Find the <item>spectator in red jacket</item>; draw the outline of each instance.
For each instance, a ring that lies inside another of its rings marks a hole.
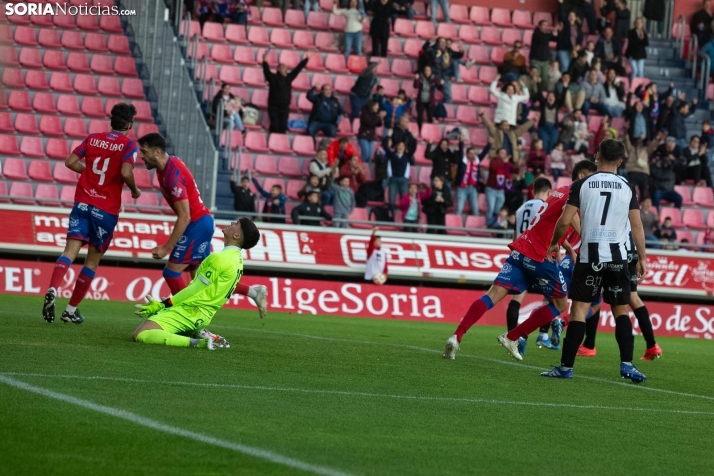
[[[358,191],[361,184],[368,182],[368,177],[365,165],[361,162],[359,157],[355,155],[350,158],[339,170],[339,176],[344,177],[350,177],[350,186],[356,194]]]
[[[328,160],[328,164],[331,166],[338,158],[340,167],[350,160],[351,157],[358,156],[353,146],[349,142],[347,138],[342,138],[333,141],[327,148]]]

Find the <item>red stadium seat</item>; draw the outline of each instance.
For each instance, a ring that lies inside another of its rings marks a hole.
[[[93,33],[91,32],[86,34],[83,45],[89,51],[97,53],[107,53],[109,49],[107,45],[107,40],[105,35],[101,33]]]
[[[54,180],[52,176],[51,166],[50,161],[34,160],[30,162],[28,169],[28,174],[29,178],[35,181],[44,182],[51,182]]]
[[[394,33],[401,37],[415,37],[414,25],[412,20],[402,18],[398,18],[394,25]],[[421,23],[426,23],[424,22],[418,22]]]
[[[438,124],[423,124],[419,136],[422,140],[427,141],[432,141],[437,144],[441,139],[443,137],[440,125]]]
[[[111,131],[110,123],[105,120],[93,119],[89,121],[88,132],[90,134],[103,133],[107,133]],[[140,124],[139,127],[140,127],[144,124]],[[139,134],[140,136],[144,134]]]
[[[397,38],[390,38],[388,41],[388,54],[394,56],[400,56],[403,52],[402,48],[401,39]]]
[[[9,194],[13,203],[25,205],[35,205],[34,197],[32,189],[32,184],[28,183],[18,182],[13,182],[10,187]]]
[[[123,76],[129,76],[134,77],[138,76],[135,62],[133,57],[129,56],[121,56],[114,59],[114,73]]]
[[[4,68],[2,76],[2,81],[3,85],[9,88],[25,88],[25,82],[23,78],[23,73],[21,69],[11,68]]]
[[[7,133],[14,133],[15,129],[13,123],[11,114],[7,112],[2,112],[0,115],[0,132]]]
[[[42,68],[42,58],[40,52],[40,50],[31,48],[24,48],[20,49],[19,62],[22,66],[29,68]],[[17,63],[14,59],[15,50],[14,47],[9,49],[13,52],[10,54],[2,54],[6,51],[0,51],[0,58],[2,58],[3,63],[7,65],[13,65]],[[59,53],[60,55],[63,53],[54,51],[55,54]]]
[[[109,35],[107,46],[109,51],[115,54],[120,55],[131,55],[130,45],[127,37],[123,35]],[[87,45],[85,38],[85,46]]]
[[[23,137],[21,143],[19,152],[21,152],[23,156],[38,158],[45,158],[45,154],[43,148],[42,142],[42,138],[38,137]],[[14,144],[16,148],[16,143],[13,138],[13,143],[7,144],[11,150]],[[0,145],[0,152],[3,152],[4,148]],[[11,152],[7,152],[7,156],[11,154]]]
[[[489,66],[481,66],[479,69],[479,80],[483,83],[490,85],[496,78],[498,74],[497,68]]]
[[[456,104],[467,104],[469,101],[467,97],[467,90],[465,85],[461,84],[452,84],[452,102]]]
[[[14,180],[20,180],[24,181],[29,179],[26,168],[26,165],[24,159],[14,158],[8,158],[4,160],[3,167],[3,171],[4,175],[7,179]]]
[[[134,172],[134,176],[136,183],[137,187],[142,190],[148,190],[152,188],[151,179],[150,174],[148,169],[141,167],[135,167]]]
[[[266,83],[263,73],[262,69],[254,68],[245,68],[243,71],[243,82],[249,86],[258,87],[264,87]],[[225,66],[221,69],[221,73],[226,68]]]
[[[497,27],[483,27],[481,30],[480,38],[482,42],[491,45],[501,45],[502,43],[500,31]]]
[[[5,17],[4,10],[3,11],[3,15],[2,19],[7,20],[11,23],[18,25],[25,25],[29,24],[31,20],[29,16],[25,15],[19,15],[15,14]]]
[[[672,207],[660,207],[660,224],[664,223],[666,218],[670,218],[672,221],[672,226],[676,228],[683,227],[683,223],[680,216],[680,210],[676,208]]]
[[[468,8],[466,5],[462,5],[452,4],[449,9],[450,18],[454,23],[461,24],[466,24],[470,23]]]
[[[459,106],[456,112],[456,118],[458,122],[469,125],[475,125],[480,124],[480,120],[477,115],[476,108],[469,106]],[[478,88],[471,87],[469,90],[469,100],[473,102],[472,95],[472,91]]]
[[[466,228],[470,230],[483,229],[487,229],[486,221],[486,217],[482,215],[469,215],[466,219],[465,229]],[[469,235],[473,236],[492,237],[492,234],[488,232],[480,232],[468,231]]]
[[[117,16],[104,15],[100,17],[99,23],[99,27],[103,30],[107,32],[116,33],[124,33],[124,31],[119,17]]]
[[[459,32],[458,38],[463,41],[470,44],[476,44],[481,43],[481,41],[477,27],[472,25],[464,25],[460,27]]]
[[[7,66],[17,66],[20,64],[15,47],[13,46],[6,46],[0,45],[0,64]],[[40,67],[41,63],[38,63],[38,65],[32,67]]]
[[[306,26],[304,14],[301,10],[287,9],[285,17],[285,21],[286,25],[295,29],[305,29]]]
[[[240,77],[240,67],[224,65],[221,68],[218,74],[218,78],[221,83],[227,83],[233,86],[242,85],[243,83]],[[265,84],[261,84],[262,87]],[[244,71],[248,71],[247,69]]]
[[[695,187],[693,193],[692,199],[697,205],[708,208],[714,208],[714,193],[711,188],[707,187]],[[709,217],[710,216],[714,215],[713,213],[709,213]]]
[[[489,91],[487,87],[471,86],[468,93],[468,100],[475,104],[487,106],[490,105]]]
[[[230,24],[226,26],[225,34],[225,38],[229,43],[238,44],[245,44],[249,42],[246,36],[246,30],[245,26],[241,25],[234,24]]]
[[[533,21],[534,26],[538,26],[541,21],[547,21],[548,24],[551,25],[553,24],[553,16],[551,13],[547,12],[535,12],[534,16]]]
[[[325,60],[325,68],[329,71],[336,73],[347,73],[348,71],[345,62],[344,56],[341,54],[328,54]]]
[[[300,91],[308,91],[311,87],[309,80],[308,74],[303,72],[299,74],[293,82],[292,85],[293,90]],[[267,95],[266,97],[266,102],[267,100]],[[266,108],[267,106],[267,101],[266,103]]]
[[[292,41],[295,47],[299,49],[304,50],[312,49],[315,45],[313,41],[312,31],[304,31],[298,30],[294,32]],[[329,38],[329,34],[326,34],[332,43],[333,38]],[[322,49],[318,43],[318,48]],[[322,34],[323,33],[318,33],[318,36]]]
[[[65,70],[69,67],[70,70],[76,72],[88,72],[90,71],[86,54],[74,52],[70,52],[68,56],[68,63],[65,62],[64,54],[62,51],[46,50],[43,56],[43,64],[45,68],[53,70]]]
[[[315,54],[309,59],[305,69],[309,71],[323,72],[325,71],[325,67],[323,63],[323,58],[321,54]],[[281,53],[281,57],[283,56]]]
[[[454,228],[464,228],[462,216],[454,214],[447,214],[445,218],[445,223],[448,228],[446,229],[447,234],[452,235],[460,235],[464,236],[467,235],[467,232],[463,230],[458,230]]]
[[[67,207],[72,207],[74,203],[74,199],[76,191],[76,186],[62,186],[60,194],[60,201],[62,202],[62,206]],[[131,197],[130,192],[128,190],[130,198]]]
[[[412,78],[415,73],[414,73],[411,61],[406,59],[394,59],[392,62],[391,72],[396,76],[404,78]]]
[[[53,17],[49,15],[30,15],[29,19],[32,24],[36,26],[45,27],[54,27],[55,25],[53,21]]]
[[[145,99],[145,97],[142,80],[137,78],[123,78],[121,86],[121,93],[126,97],[140,99]]]
[[[262,19],[263,23],[270,26],[283,27],[284,25],[283,19],[282,10],[278,8],[264,8],[263,10]]]
[[[456,40],[458,37],[456,26],[452,23],[439,23],[436,33],[436,37],[443,37],[449,39]]]
[[[530,29],[529,30],[525,30],[523,36],[523,43],[525,47],[530,47],[532,43],[532,39],[534,30]]]
[[[49,138],[47,141],[46,152],[48,157],[52,159],[61,160],[65,160],[68,156],[70,152],[66,139]]]
[[[533,29],[534,27],[531,17],[532,13],[530,11],[520,10],[516,10],[513,12],[512,21],[514,26],[521,29]]]
[[[329,15],[328,26],[331,31],[339,32],[343,32],[345,28],[346,24],[346,17],[339,15]]]
[[[13,33],[11,28],[9,25],[2,23],[4,24],[0,24],[0,40],[3,44],[7,44],[9,45],[14,43]]]
[[[404,42],[404,54],[411,58],[418,58],[421,52],[422,45],[422,41],[417,39],[409,39]]]
[[[48,85],[46,75],[44,71],[28,71],[25,79],[28,86],[33,89],[46,89],[50,88],[56,92],[75,92],[75,89],[72,83],[70,74],[55,72],[51,73],[49,84]],[[40,88],[43,83],[46,87],[44,88]],[[92,80],[92,86],[94,83],[93,78]]]
[[[682,223],[687,227],[691,229],[702,230],[708,229],[705,223],[703,213],[701,209],[684,209],[682,216]]]
[[[136,212],[137,210],[135,206],[134,207],[135,201],[131,195],[131,191],[127,190],[122,190],[121,196],[122,210],[125,212]],[[62,193],[64,193],[64,189],[68,187],[63,187]]]
[[[262,155],[260,154],[256,156],[255,163],[254,167],[257,172],[262,175],[279,175],[278,167],[278,163],[276,157],[269,155]]]
[[[284,64],[290,69],[294,69],[301,60],[300,53],[296,51],[292,50],[283,50],[280,54],[279,62]]]
[[[161,213],[159,206],[159,201],[157,193],[143,192],[140,197],[136,201],[136,205],[138,209],[142,213],[146,213],[157,214]]]
[[[292,149],[296,154],[310,157],[314,157],[316,153],[312,137],[306,136],[295,136],[293,143]]]
[[[23,46],[37,46],[37,41],[35,36],[35,32],[34,28],[26,26],[17,26],[15,30],[14,36],[14,40],[16,44]]]
[[[692,206],[695,204],[691,197],[692,191],[690,187],[685,185],[674,186],[674,191],[678,193],[682,196],[682,206]]]
[[[332,86],[332,75],[326,74],[313,74],[312,79],[312,86],[314,87],[326,85],[326,84]]]
[[[494,8],[491,12],[491,21],[494,25],[502,27],[510,27],[513,25],[511,21],[511,14],[509,9],[503,8]]]
[[[245,136],[244,144],[245,148],[253,152],[263,153],[267,153],[269,150],[267,144],[266,138],[264,133],[258,132],[248,131]]]
[[[67,136],[74,138],[80,139],[84,139],[88,134],[88,132],[85,121],[84,119],[76,118],[66,118],[64,125],[64,131]]]
[[[226,44],[213,44],[211,48],[210,55],[211,60],[216,62],[232,64],[234,62],[232,53],[230,45]]]
[[[305,182],[304,180],[288,180],[286,190],[286,194],[289,199],[294,200],[300,200],[300,197],[298,196],[298,192],[301,191],[304,186]]]
[[[469,128],[469,137],[471,144],[477,147],[481,147],[485,146],[488,142],[488,138],[487,131],[483,128]]]
[[[15,128],[19,133],[23,134],[32,135],[36,135],[40,132],[37,126],[37,122],[35,114],[30,114],[20,113],[15,116],[15,120],[14,124]]]
[[[374,226],[366,222],[370,221],[366,208],[355,208],[348,218],[350,227],[354,228],[363,229],[368,229]],[[364,222],[362,223],[354,223],[356,222]]]
[[[141,137],[147,134],[152,133],[159,133],[158,125],[152,124],[140,123],[142,124],[139,124],[136,131],[138,137]]]
[[[477,25],[492,25],[488,9],[487,7],[476,6],[472,6],[470,10],[470,16],[471,22]]]
[[[295,157],[280,157],[278,164],[278,169],[281,174],[289,177],[304,178],[298,159]],[[302,135],[297,137],[303,137]]]
[[[57,116],[41,116],[39,127],[41,133],[46,136],[52,136],[63,137],[64,135],[60,118]]]
[[[100,55],[96,54],[92,56],[90,68],[91,68],[91,71],[97,74],[108,75],[114,75],[114,69],[112,63],[112,57],[107,55]],[[70,69],[74,70],[74,68],[70,65]],[[83,55],[85,60],[86,62],[86,55]],[[68,61],[69,64],[69,58]]]
[[[37,184],[35,191],[35,199],[39,205],[44,206],[50,206],[57,207],[61,206],[59,199],[59,194],[56,185],[52,184]]]
[[[18,146],[17,136],[13,135],[0,134],[0,155],[20,155],[21,150]],[[42,148],[41,139],[37,138],[29,138],[30,139],[36,139],[40,140],[40,152]],[[23,138],[23,141],[28,138]],[[23,151],[23,155],[26,155]]]
[[[120,95],[118,85],[116,78],[110,77],[99,77],[99,88],[95,84],[95,77],[91,75],[81,74],[75,75],[74,86],[74,90],[78,93],[85,95],[96,95],[98,92],[104,95]],[[116,85],[116,93],[113,93],[112,86]]]
[[[206,40],[210,42],[224,42],[226,39],[224,35],[223,25],[221,23],[211,22],[206,22],[203,26],[202,36]]]
[[[415,28],[415,34],[420,38],[426,40],[433,38],[436,34],[434,24],[430,21],[417,21]]]
[[[271,151],[280,154],[291,154],[292,152],[289,136],[285,134],[272,133],[269,137],[268,142],[268,146]]]
[[[81,113],[89,117],[102,118],[106,117],[106,114],[104,110],[104,106],[101,98],[87,97],[82,100]],[[60,96],[60,100],[58,100],[58,107],[59,105],[59,101],[64,100],[68,105],[72,104],[76,105],[77,98],[73,96]],[[77,113],[80,113],[78,109]]]
[[[514,29],[504,29],[502,32],[502,42],[507,45],[513,46],[517,41],[522,41],[521,34],[520,30]]]
[[[67,15],[59,13],[61,14],[53,16],[54,25],[62,29],[67,29],[71,30],[76,28],[76,23],[75,16],[67,14]]]
[[[270,36],[270,41],[274,46],[279,47],[292,48],[293,44],[289,30],[283,29],[273,29]]]
[[[312,29],[321,30],[329,30],[328,19],[328,14],[321,12],[316,12],[312,11],[308,13],[307,26]]]
[[[251,102],[256,105],[260,109],[267,109],[268,103],[268,95],[269,91],[265,89],[254,89],[253,92]],[[294,82],[293,85],[294,88]]]
[[[349,57],[347,65],[349,71],[355,74],[361,73],[368,65],[367,58],[362,56],[355,56],[353,55]]]
[[[256,26],[249,28],[248,35],[248,40],[251,44],[261,46],[271,46],[267,28]]]
[[[25,91],[10,91],[8,98],[8,105],[11,110],[16,111],[26,111],[28,112],[33,110],[32,106],[31,106],[29,93]]]
[[[93,15],[78,15],[76,19],[77,24],[77,28],[83,31],[97,31],[100,29],[99,22],[97,17]]]
[[[77,50],[83,51],[85,48],[85,44],[82,38],[81,32],[73,31],[64,31],[62,34],[61,43],[61,47],[66,49]],[[57,34],[57,30],[52,30],[56,34]],[[46,30],[41,30],[41,35],[44,31]],[[54,41],[51,37],[49,41]]]
[[[304,113],[310,113],[312,109],[313,105],[308,99],[307,101],[306,93],[300,93],[298,97],[297,106],[298,104],[298,110]],[[313,80],[314,82],[314,77]]]
[[[335,76],[334,90],[341,94],[349,94],[355,82],[355,78],[352,76]]]
[[[472,45],[468,51],[468,58],[473,60],[477,63],[486,65],[490,64],[489,54],[489,50],[486,46],[478,45]]]

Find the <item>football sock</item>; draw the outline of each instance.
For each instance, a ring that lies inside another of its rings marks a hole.
[[[234,293],[234,294],[238,294],[246,296],[249,296],[250,290],[251,288],[247,285],[241,283],[237,283]]]
[[[521,303],[517,302],[518,301],[511,300],[508,306],[507,311],[507,327],[508,331],[514,329],[518,324],[519,314]]]
[[[175,295],[186,287],[186,283],[182,276],[182,272],[173,271],[164,267],[163,274],[164,279],[170,290],[172,295]]]
[[[563,341],[562,347],[561,366],[565,368],[573,368],[577,351],[584,337],[586,328],[585,323],[577,321],[571,321],[568,328],[565,339]]]
[[[550,324],[547,324],[540,327],[539,332],[542,334],[548,334],[548,333],[550,329]]]
[[[64,277],[71,264],[71,260],[62,254],[56,261],[54,270],[52,274],[49,288],[54,288],[55,290],[61,286]]]
[[[567,327],[570,321],[570,314],[562,314],[560,317],[560,318],[563,322],[563,326],[566,327]]]
[[[461,342],[463,335],[489,310],[493,308],[494,304],[488,295],[484,295],[473,303],[461,321],[455,332],[458,342]]]
[[[631,362],[633,358],[634,346],[634,340],[632,324],[628,315],[617,316],[615,320],[616,328],[615,330],[616,338],[620,351],[620,358],[621,362]]]
[[[507,337],[509,340],[516,341],[522,337],[524,338],[542,326],[548,326],[552,319],[558,316],[561,312],[552,304],[548,304],[537,309],[530,315],[528,319],[519,325],[514,329],[508,332]]]
[[[193,346],[191,341],[199,341],[201,339],[194,339],[184,336],[176,335],[160,329],[151,329],[149,330],[145,330],[138,334],[136,338],[137,342],[148,344],[153,344],[183,347],[194,347],[199,343],[197,342]]]
[[[95,276],[95,271],[90,269],[85,266],[82,269],[78,277],[67,308],[67,312],[73,313],[76,308],[86,295]]]
[[[650,319],[648,310],[646,306],[643,306],[639,308],[634,310],[634,314],[638,322],[640,330],[646,342],[647,349],[654,347],[656,343],[653,330],[652,324]]]
[[[583,343],[583,346],[589,349],[595,349],[595,345],[597,330],[599,323],[599,312],[597,315],[590,318],[586,320],[586,332],[585,339]]]

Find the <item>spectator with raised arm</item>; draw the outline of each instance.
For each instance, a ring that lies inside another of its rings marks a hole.
[[[631,14],[627,6],[627,0],[615,0],[615,10],[614,33],[615,37],[621,41],[623,41],[628,38],[628,31],[630,30]]]
[[[329,165],[338,169],[353,157],[358,155],[357,154],[356,150],[346,137],[342,137],[331,142],[327,149],[327,160]]]
[[[262,213],[266,215],[272,215],[274,216],[266,216],[262,217],[263,221],[272,223],[283,224],[286,222],[285,218],[276,217],[275,215],[286,215],[285,203],[287,202],[287,198],[282,192],[282,186],[277,184],[273,185],[270,190],[270,192],[264,190],[257,178],[257,172],[253,171],[253,184],[259,194],[260,194],[266,199]]]
[[[413,156],[415,154],[417,146],[417,142],[416,138],[409,129],[409,117],[406,115],[402,115],[399,119],[396,127],[389,132],[391,133],[383,138],[383,148],[386,150],[393,148],[396,143],[403,142],[405,145],[407,154]]]
[[[559,0],[558,11],[559,23],[557,27],[559,31],[556,49],[561,71],[564,73],[568,71],[572,60],[574,51],[578,51],[583,41],[583,36],[579,19],[574,11],[568,12],[562,0]]]
[[[290,105],[292,101],[292,83],[307,64],[308,60],[313,56],[312,52],[308,51],[304,54],[303,59],[293,70],[288,72],[287,66],[282,63],[279,64],[276,73],[271,72],[267,60],[268,51],[263,54],[263,61],[262,66],[265,79],[269,86],[268,103],[268,112],[270,120],[270,132],[280,133],[283,134],[287,132],[287,127],[290,109]]]
[[[431,66],[425,65],[422,72],[415,75],[414,86],[416,90],[417,99],[416,103],[417,117],[417,123],[420,129],[424,121],[424,115],[426,115],[426,120],[429,124],[433,122],[434,111],[437,103],[436,98],[436,90],[443,90],[444,81],[433,74]]]
[[[515,162],[519,163],[521,159],[520,146],[519,138],[533,126],[534,121],[530,120],[518,127],[512,128],[506,120],[501,121],[497,127],[487,117],[479,107],[478,113],[484,125],[487,129],[493,141],[490,148],[489,155],[492,158],[497,155],[498,150],[502,148],[506,150],[506,156],[513,157]]]
[[[588,55],[586,51],[580,51],[577,56],[575,60],[571,62],[570,67],[568,71],[571,77],[571,80],[579,83],[586,79],[586,77],[591,67],[588,60]]]
[[[351,119],[355,119],[360,116],[361,111],[368,102],[372,96],[372,92],[378,81],[376,74],[376,70],[379,63],[375,62],[370,62],[366,68],[360,73],[356,80],[354,85],[351,90],[350,94],[351,112]]]
[[[506,149],[501,147],[497,149],[493,157],[490,158],[489,167],[489,174],[485,189],[487,206],[486,223],[488,228],[492,226],[496,223],[498,213],[505,203],[505,196],[506,182],[511,180],[511,167],[509,162],[511,158],[508,154]]]
[[[495,123],[500,123],[505,120],[511,126],[516,126],[518,122],[518,108],[519,104],[528,101],[530,97],[527,87],[521,83],[522,94],[517,94],[516,87],[513,83],[506,83],[500,91],[498,88],[498,83],[501,77],[499,74],[490,85],[489,92],[497,99],[497,103],[494,120]]]
[[[362,159],[366,163],[371,162],[374,154],[374,141],[376,137],[376,128],[383,126],[383,119],[388,113],[384,111],[379,111],[379,105],[375,102],[370,101],[362,110],[360,117],[360,125],[357,137]]]
[[[693,181],[695,186],[705,186],[712,187],[712,181],[710,171],[708,164],[708,157],[707,155],[708,149],[706,144],[702,142],[700,136],[695,135],[690,138],[689,146],[683,150],[683,158],[686,162],[686,167],[684,171],[684,179]]]
[[[553,34],[547,21],[541,20],[533,33],[529,55],[530,65],[538,68],[540,78],[546,82],[549,76],[548,70],[551,59],[551,50],[549,45],[551,41],[558,41],[558,33],[556,29]]]
[[[326,137],[335,137],[337,133],[337,128],[340,120],[345,114],[340,102],[333,94],[331,85],[326,84],[321,87],[316,85],[308,91],[307,98],[313,105],[308,121],[307,134],[314,138],[318,132],[322,132]]]
[[[382,101],[381,108],[385,114],[383,115],[385,129],[394,129],[400,117],[406,114],[408,114],[413,100],[407,98],[404,102],[399,96],[394,96],[388,101]]]
[[[339,170],[339,176],[344,177],[348,177],[350,180],[350,186],[355,193],[358,192],[360,185],[368,182],[368,174],[366,170],[366,166],[360,161],[359,157],[353,155]]]
[[[686,102],[686,96],[684,92],[681,92],[678,100],[674,105],[673,109],[671,110],[667,127],[670,136],[674,137],[677,141],[677,146],[681,149],[685,149],[688,145],[686,119],[693,114],[698,103],[698,99],[694,98],[691,103],[692,104]]]

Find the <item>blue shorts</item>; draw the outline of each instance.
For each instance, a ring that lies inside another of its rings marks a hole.
[[[206,215],[197,221],[192,221],[187,228],[171,252],[169,262],[177,264],[186,264],[192,267],[197,267],[211,252],[210,246],[214,231],[214,221],[212,215]]]
[[[548,299],[556,299],[566,297],[568,286],[558,263],[548,261],[538,262],[527,257],[516,251],[512,251],[495,280],[494,284],[508,289],[511,294],[520,294],[525,291],[537,294],[541,294]]]
[[[99,252],[104,253],[107,251],[113,236],[114,231],[118,221],[118,216],[110,214],[100,209],[84,203],[75,203],[69,217],[69,225],[66,238],[80,241],[84,244],[88,244],[95,247]]]

